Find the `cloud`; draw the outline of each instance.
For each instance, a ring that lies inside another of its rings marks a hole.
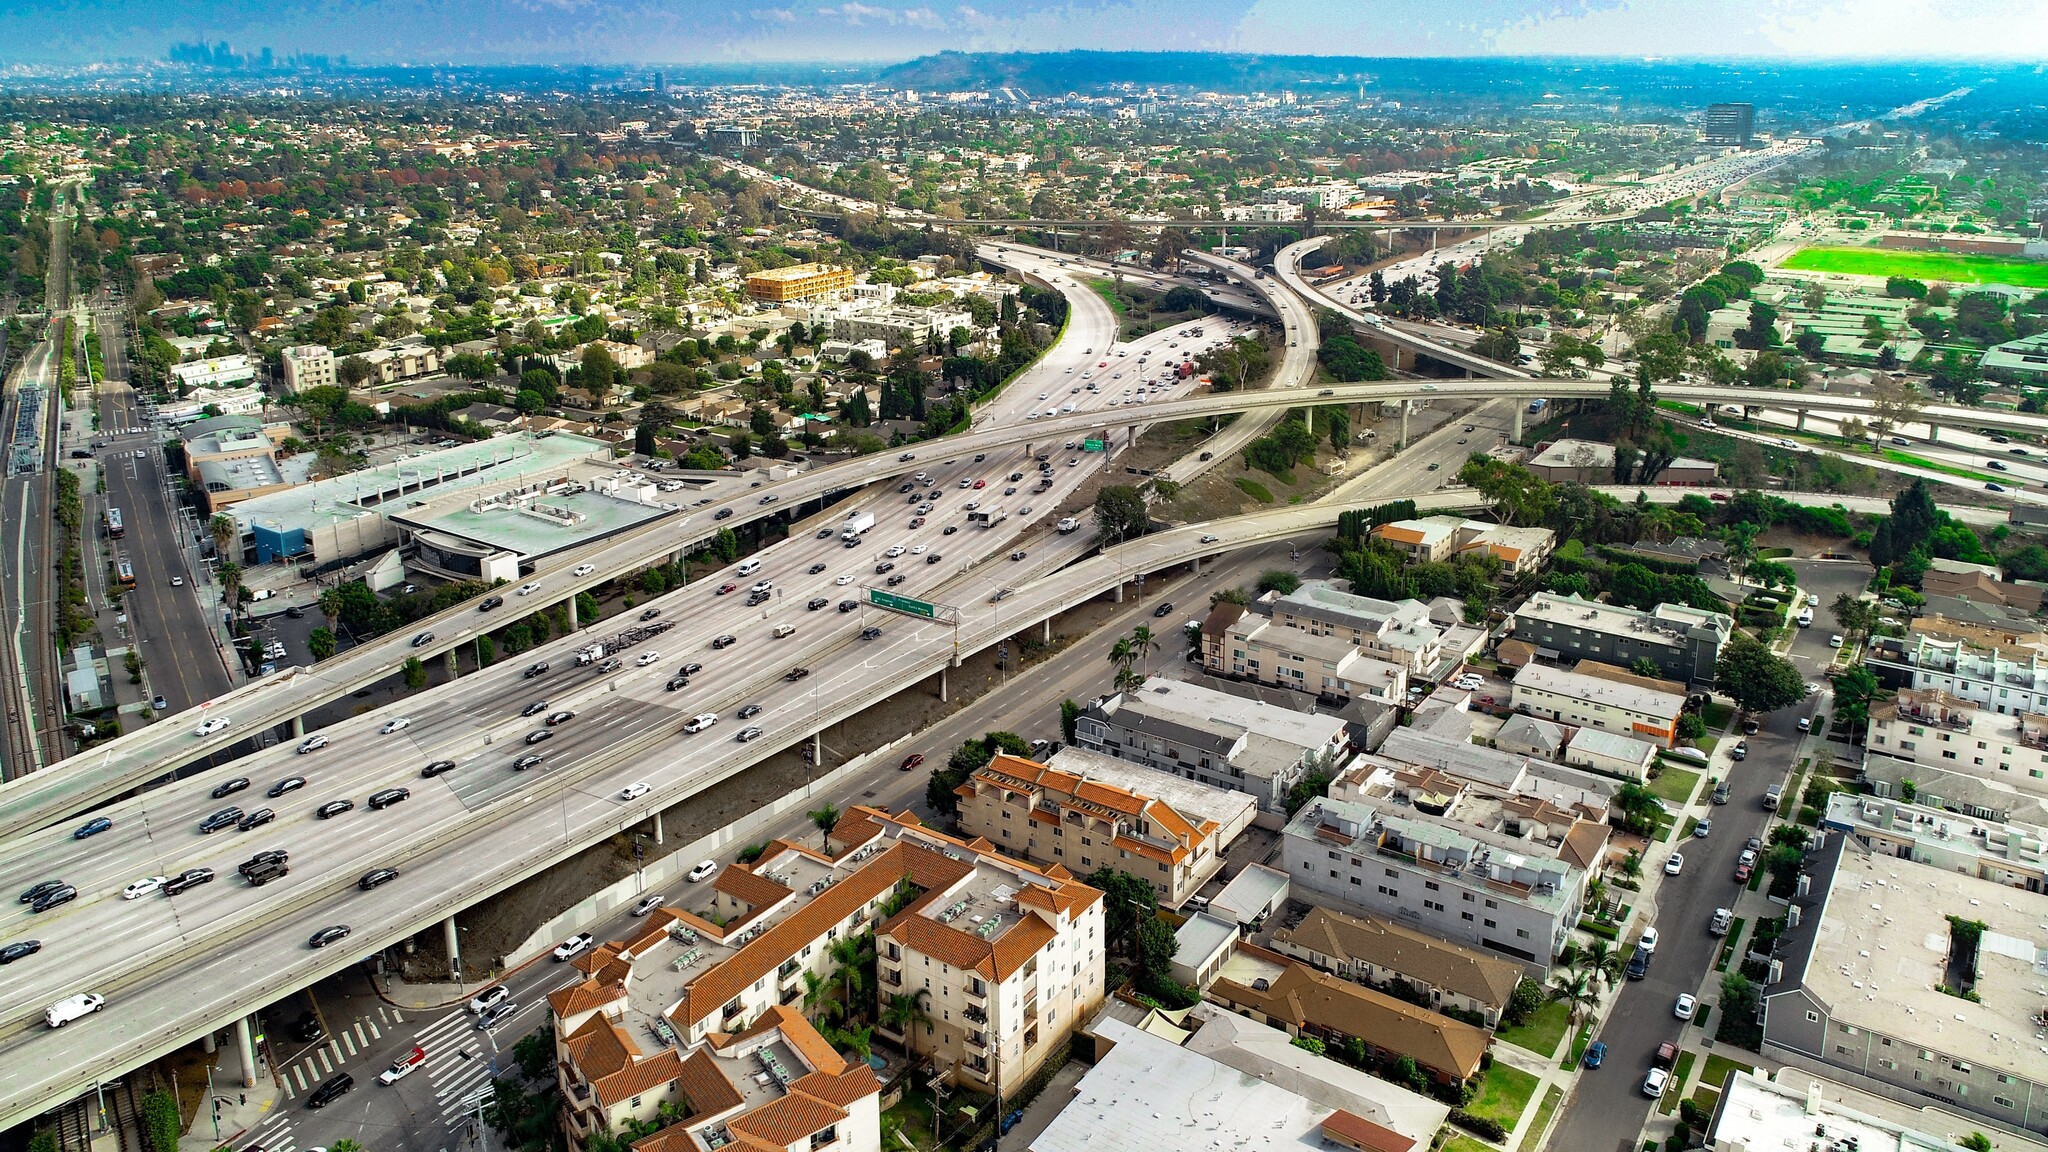
[[[755,20],[765,23],[794,24],[797,18],[793,10],[786,8],[776,8],[772,9],[754,9],[747,14]]]

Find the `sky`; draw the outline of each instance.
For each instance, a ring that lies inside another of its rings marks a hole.
[[[1462,0],[1442,5],[1403,0],[35,0],[0,0],[0,63],[76,63],[161,57],[173,42],[225,40],[238,49],[343,55],[362,63],[664,63],[801,60],[895,61],[937,51],[1188,50],[1376,56],[1561,55],[1596,56],[2048,60],[2048,17],[2043,0]]]

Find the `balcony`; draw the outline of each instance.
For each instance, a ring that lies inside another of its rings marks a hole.
[[[781,965],[778,971],[778,979],[787,979],[798,971],[800,967],[799,961],[795,958],[790,958]]]
[[[986,1024],[988,1019],[986,1011],[982,1008],[971,1005],[963,1010],[963,1018],[973,1024]]]
[[[980,1031],[971,1031],[965,1034],[965,1043],[972,1048],[986,1050],[988,1046],[987,1034]]]
[[[880,979],[883,985],[893,988],[900,988],[904,984],[900,969],[884,970],[880,975]]]
[[[975,983],[967,985],[964,989],[964,994],[968,1000],[982,1004],[987,1002],[987,985]]]

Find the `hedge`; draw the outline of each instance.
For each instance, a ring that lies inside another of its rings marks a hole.
[[[1475,1115],[1461,1108],[1450,1110],[1448,1118],[1450,1122],[1473,1133],[1496,1143],[1503,1142],[1508,1134],[1507,1130],[1499,1123],[1491,1118]]]

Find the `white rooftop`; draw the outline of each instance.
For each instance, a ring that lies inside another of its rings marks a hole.
[[[1711,1132],[1711,1146],[1721,1152],[1781,1152],[1785,1149],[1804,1148],[1818,1140],[1821,1148],[1843,1148],[1851,1138],[1859,1152],[1962,1152],[1961,1146],[1948,1139],[1873,1116],[1828,1097],[1842,1090],[1791,1067],[1780,1070],[1781,1084],[1740,1070],[1730,1077]],[[2040,1147],[2030,1140],[2008,1145],[2009,1134],[1999,1133],[1999,1148]],[[1929,1119],[1945,1118],[1934,1112]]]
[[[1533,663],[1518,671],[1513,683],[1515,694],[1520,695],[1524,689],[1551,693],[1572,699],[1592,701],[1647,716],[1675,718],[1683,708],[1685,696],[1678,694]]]

